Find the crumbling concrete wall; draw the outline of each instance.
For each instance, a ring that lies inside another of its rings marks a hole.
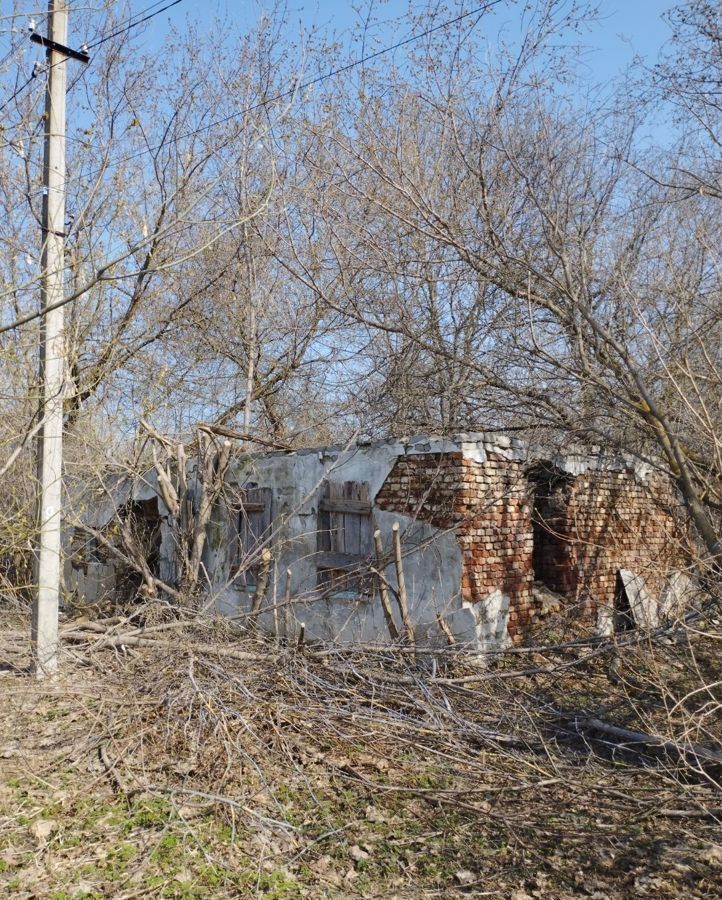
[[[281,604],[285,572],[290,569],[294,632],[303,623],[307,637],[370,642],[389,639],[377,591],[361,596],[328,595],[319,589],[318,551],[319,501],[324,480],[364,483],[373,509],[372,529],[380,529],[384,548],[391,549],[393,523],[400,522],[410,612],[421,643],[441,643],[447,639],[437,619],[443,618],[457,643],[483,650],[503,645],[533,619],[532,525],[524,473],[525,449],[522,443],[499,435],[472,434],[448,438],[425,437],[342,448],[246,456],[232,463],[229,488],[268,488],[273,498],[273,536],[268,542],[275,564],[267,607]],[[211,588],[218,609],[229,615],[242,614],[250,607],[251,598],[236,582],[233,571],[234,550],[226,537],[233,525],[222,508],[214,518],[204,563],[213,580]],[[284,615],[267,613],[261,618],[263,626],[284,631]],[[394,589],[397,581],[393,565],[387,565],[384,574]]]
[[[94,493],[85,486],[74,485],[74,490],[66,490],[64,506],[63,555],[63,606],[101,605],[127,602],[139,589],[142,577],[128,561],[118,525],[120,520],[137,519],[130,527],[140,547],[145,550],[146,560],[154,574],[167,583],[173,584],[175,565],[172,534],[168,522],[168,511],[159,495],[156,473],[152,470],[137,478],[106,478]],[[153,540],[151,534],[157,527],[158,533]]]
[[[234,460],[228,477],[229,495],[240,494],[246,486],[271,489],[273,533],[267,544],[272,553],[273,567],[265,607],[279,606],[284,598],[286,572],[290,570],[291,616],[287,624],[284,610],[263,612],[261,619],[262,628],[298,634],[302,623],[306,637],[345,642],[376,642],[389,640],[378,592],[352,597],[324,593],[319,583],[318,541],[321,488],[325,480],[367,484],[372,511],[371,530],[380,529],[384,548],[391,552],[393,523],[399,522],[404,550],[404,571],[411,615],[416,625],[417,638],[423,643],[439,643],[445,639],[436,618],[462,610],[461,586],[462,554],[454,534],[441,531],[435,524],[401,511],[386,510],[376,502],[379,493],[399,458],[416,453],[416,442],[393,441],[352,447],[265,454],[250,454]],[[230,616],[246,614],[253,598],[239,583],[234,572],[234,512],[230,503],[216,509],[204,558],[205,569],[211,576],[210,591],[217,609]],[[464,643],[476,641],[473,617],[451,625],[456,637]],[[459,442],[441,440],[434,444],[439,453],[458,453]],[[390,563],[383,573],[393,587],[397,586],[394,566]]]
[[[318,533],[324,533],[324,484],[335,483],[336,493],[364,506],[366,534],[358,570],[375,565],[369,535],[378,528],[389,561],[383,572],[393,590],[397,577],[391,559],[392,525],[400,524],[409,607],[420,644],[445,644],[449,631],[457,644],[485,651],[522,638],[540,611],[533,586],[535,578],[563,596],[567,606],[590,618],[612,618],[620,568],[650,595],[660,598],[666,575],[684,565],[686,533],[671,487],[648,470],[623,459],[598,454],[549,455],[503,435],[478,433],[445,438],[424,436],[403,440],[290,452],[237,454],[229,465],[223,499],[214,509],[203,556],[205,607],[245,619],[252,606],[259,559],[241,558],[242,543],[252,531],[248,519],[238,519],[244,504],[270,503],[259,518],[268,528],[253,551],[271,550],[271,570],[259,621],[262,629],[296,637],[303,626],[307,639],[373,643],[390,640],[374,579],[355,579],[356,590],[330,589],[322,564],[324,549]],[[105,497],[102,510],[89,506],[84,519],[102,529],[131,504],[157,504],[161,539],[154,563],[159,579],[174,584],[175,541],[153,471]],[[108,571],[109,561],[73,560],[66,567],[66,580],[74,591],[92,596],[118,590],[117,572]],[[283,603],[289,571],[292,602],[288,616]],[[193,484],[195,463],[191,459],[187,476]]]

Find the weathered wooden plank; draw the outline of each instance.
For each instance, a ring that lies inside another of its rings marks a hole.
[[[319,532],[317,546],[319,552],[316,561],[319,572],[319,583],[325,583],[330,576],[335,582],[337,575],[346,570],[363,569],[368,562],[371,549],[371,508],[368,483],[349,481],[342,482],[328,481],[322,486],[319,499],[318,516]]]
[[[242,583],[255,584],[258,578],[260,565],[259,547],[268,539],[271,532],[272,512],[272,490],[268,488],[249,488],[243,490],[239,499],[238,516],[238,565],[243,565],[247,560],[254,559],[240,576]]]
[[[363,566],[370,561],[364,556],[331,551],[317,553],[316,560],[317,568],[322,569],[355,569]]]
[[[330,517],[330,511],[324,509],[322,505],[323,501],[328,498],[329,486],[326,481],[321,487],[317,521],[317,550],[322,551],[327,551],[331,550],[331,541],[330,530],[331,526]]]
[[[248,513],[255,512],[263,512],[266,508],[266,504],[263,502],[259,502],[243,501],[240,507],[241,511]]]
[[[345,552],[345,545],[343,523],[343,516],[338,513],[330,513],[329,544],[329,550],[339,552]]]
[[[344,524],[344,551],[350,554],[359,555],[360,551],[360,530],[362,517],[356,514],[344,514],[343,518]]]
[[[348,513],[359,515],[371,515],[372,507],[368,500],[357,499],[341,497],[341,498],[322,497],[319,502],[319,509],[325,511],[331,512]]]

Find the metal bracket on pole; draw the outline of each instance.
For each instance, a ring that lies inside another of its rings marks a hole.
[[[36,32],[32,32],[30,36],[30,40],[47,48],[48,51],[55,51],[63,54],[67,57],[87,64],[90,60],[90,56],[87,52],[74,50],[56,42],[49,38],[43,36]]]

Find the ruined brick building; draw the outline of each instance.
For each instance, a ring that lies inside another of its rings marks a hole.
[[[296,634],[302,623],[307,639],[372,642],[389,640],[376,578],[369,571],[375,564],[373,535],[378,529],[385,552],[391,547],[393,524],[400,525],[409,606],[418,642],[432,645],[449,640],[484,651],[521,638],[540,612],[539,583],[560,596],[564,604],[595,627],[611,629],[621,601],[638,598],[651,625],[668,613],[687,557],[687,531],[674,491],[661,476],[631,460],[602,453],[552,453],[535,450],[521,441],[493,433],[407,439],[310,450],[236,454],[226,476],[228,490],[210,522],[203,562],[209,604],[228,616],[244,616],[258,590],[260,550],[270,550],[271,568],[264,586],[261,622],[266,630]],[[154,522],[153,566],[163,580],[173,581],[173,537],[167,525],[167,514],[152,472],[128,487],[125,498]],[[93,566],[103,573],[105,590],[113,591],[113,568],[106,559],[92,562],[71,554],[65,569],[68,591],[98,592]],[[393,593],[398,582],[389,554],[383,573]]]

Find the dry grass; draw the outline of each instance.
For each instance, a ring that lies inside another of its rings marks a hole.
[[[61,677],[39,684],[25,674],[27,621],[7,614],[0,639],[3,735],[0,739],[0,891],[27,898],[114,897],[516,897],[719,897],[722,857],[719,839],[719,773],[688,752],[694,742],[713,748],[719,721],[719,688],[691,694],[680,707],[671,702],[710,677],[704,666],[715,666],[715,643],[709,634],[655,646],[640,641],[618,651],[582,643],[563,649],[509,653],[481,671],[459,656],[432,665],[429,657],[386,651],[350,653],[312,647],[301,652],[239,637],[226,622],[171,624],[140,635],[154,645],[108,646],[108,636],[79,621],[67,630]],[[580,725],[589,716],[675,738],[680,753],[620,745]],[[128,636],[127,622],[109,628]]]

